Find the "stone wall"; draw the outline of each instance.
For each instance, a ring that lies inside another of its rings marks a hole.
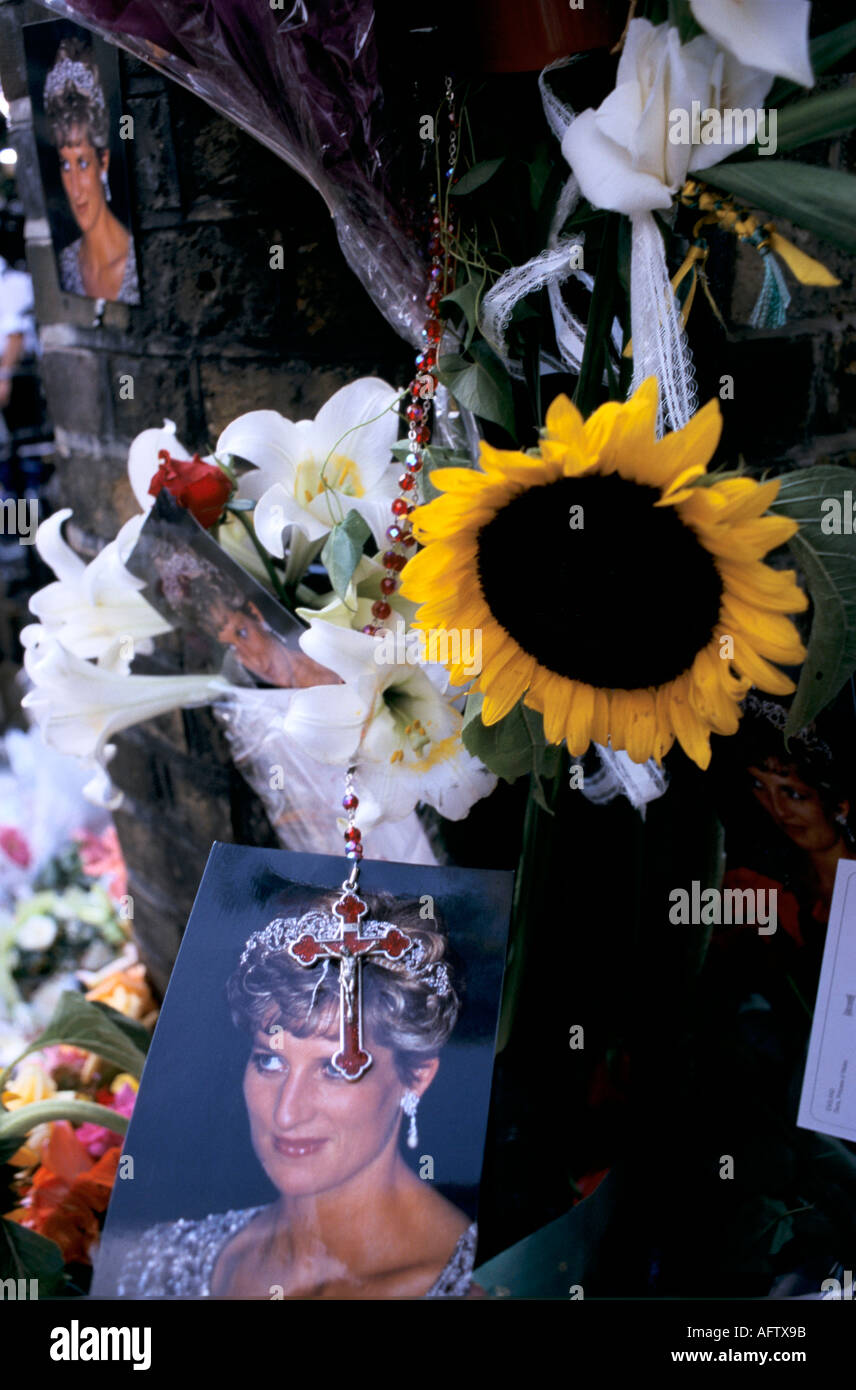
[[[19,185],[27,216],[27,256],[35,287],[46,392],[56,431],[58,466],[51,487],[53,505],[74,509],[65,533],[82,556],[92,556],[137,509],[125,472],[129,441],[141,430],[171,417],[184,444],[207,453],[228,421],[249,408],[273,408],[295,418],[311,416],[338,386],[367,373],[404,383],[411,355],[382,319],[342,260],[327,209],[318,195],[275,157],[199,100],[120,51],[124,112],[134,117],[134,139],[128,141],[142,305],[108,304],[101,328],[92,328],[92,303],[59,290],[37,161],[20,26],[53,17],[36,4],[0,1],[0,81],[11,107],[10,128],[18,156]],[[111,771],[126,797],[115,819],[130,868],[136,927],[156,982],[165,983],[213,839],[276,843],[260,805],[230,766],[222,736],[208,711],[177,712],[123,735]],[[284,270],[271,270],[270,247],[284,247]],[[133,376],[133,400],[120,397],[120,376]],[[160,658],[181,667],[180,641]]]

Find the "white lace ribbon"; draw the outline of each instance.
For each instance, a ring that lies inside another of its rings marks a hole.
[[[579,373],[582,363],[586,332],[585,325],[570,309],[562,297],[561,287],[572,275],[590,292],[593,288],[593,279],[577,262],[576,250],[583,250],[585,238],[583,233],[561,236],[561,229],[577,207],[580,195],[578,182],[572,173],[563,187],[554,211],[545,250],[522,265],[505,272],[485,296],[481,306],[479,325],[484,336],[514,376],[523,375],[520,366],[509,357],[506,335],[515,305],[531,293],[546,287],[562,366],[575,374]],[[577,56],[558,60],[544,69],[539,77],[539,86],[546,119],[559,143],[576,115],[556,97],[545,80],[548,73],[577,61]],[[621,329],[616,319],[612,329],[612,341],[617,353],[621,351]]]
[[[651,374],[658,378],[662,392],[657,435],[662,435],[665,424],[675,430],[687,423],[696,408],[694,369],[679,311],[669,279],[663,241],[651,212],[632,217],[631,284],[631,327],[634,351],[634,368],[631,393]],[[583,361],[586,327],[563,300],[562,285],[573,275],[591,292],[594,279],[577,265],[573,249],[584,245],[584,233],[562,237],[561,230],[579,203],[580,189],[572,172],[561,191],[552,219],[546,249],[524,264],[506,271],[484,298],[480,314],[480,327],[485,337],[515,377],[522,374],[519,365],[509,358],[506,335],[515,305],[529,294],[546,286],[559,354],[565,367],[578,375]],[[588,779],[582,791],[588,800],[600,805],[622,794],[644,815],[644,806],[664,793],[668,776],[653,759],[644,764],[634,763],[626,752],[595,744],[601,765],[596,775]],[[546,75],[578,60],[573,57],[558,60],[540,72],[539,87],[546,119],[559,143],[577,116],[550,89]],[[617,355],[622,351],[621,325],[614,319],[610,336]]]
[[[660,384],[660,407],[658,421],[658,436],[662,435],[665,423],[673,430],[681,429],[695,412],[697,405],[694,368],[681,317],[669,277],[663,240],[652,213],[647,211],[632,215],[631,276],[631,327],[634,365],[631,394],[651,375],[656,375]]]

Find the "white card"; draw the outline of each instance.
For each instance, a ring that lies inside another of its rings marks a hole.
[[[798,1126],[848,1140],[856,1140],[856,862],[842,859],[838,865],[800,1101]]]

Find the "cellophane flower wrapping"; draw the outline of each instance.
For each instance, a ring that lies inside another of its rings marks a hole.
[[[285,0],[284,9],[274,8],[262,0],[46,0],[47,8],[100,34],[186,87],[276,153],[316,188],[329,207],[345,258],[387,320],[407,341],[417,345],[424,315],[425,263],[420,259],[417,236],[408,224],[408,200],[400,195],[408,165],[400,124],[386,111],[379,71],[373,0]]]

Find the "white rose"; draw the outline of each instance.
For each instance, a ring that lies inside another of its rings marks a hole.
[[[28,951],[42,951],[48,949],[55,939],[57,932],[57,925],[54,919],[44,914],[33,914],[20,924],[16,932],[16,944],[20,949]]]
[[[692,113],[695,101],[700,111],[728,107],[757,109],[772,84],[770,75],[745,66],[705,34],[682,46],[677,30],[667,25],[653,26],[648,20],[633,20],[618,67],[616,87],[597,110],[588,109],[573,121],[562,142],[562,151],[579,182],[582,193],[594,206],[631,215],[668,207],[691,171],[713,165],[745,142],[733,142],[726,147],[673,140],[674,112]]]

